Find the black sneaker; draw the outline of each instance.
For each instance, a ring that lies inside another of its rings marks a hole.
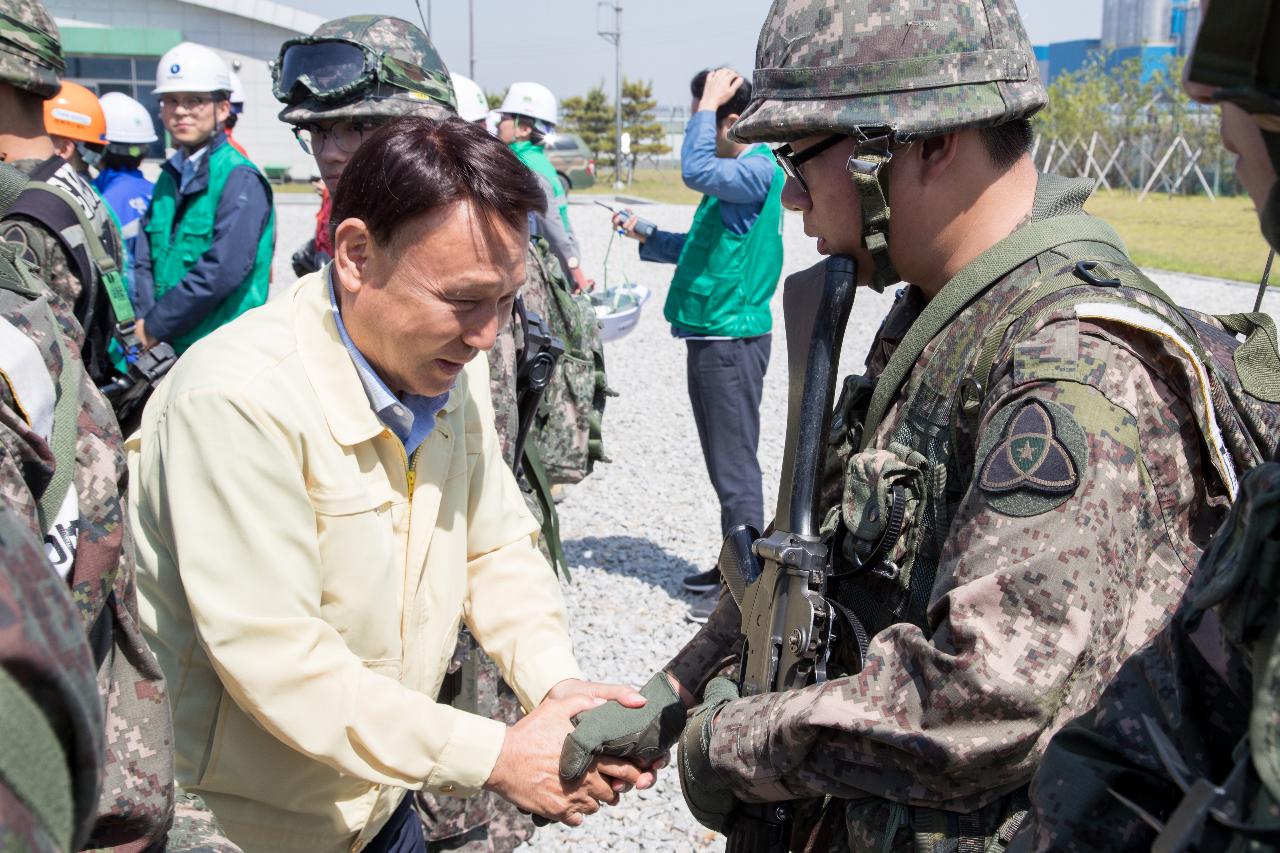
[[[705,624],[717,606],[720,596],[718,590],[713,590],[702,594],[691,604],[687,616],[688,621],[700,624]]]
[[[718,568],[713,568],[706,571],[686,576],[682,582],[685,589],[691,592],[700,593],[718,589],[721,582],[721,576]]]

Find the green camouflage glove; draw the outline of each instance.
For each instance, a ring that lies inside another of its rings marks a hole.
[[[724,833],[738,804],[711,763],[709,752],[713,718],[721,706],[740,697],[738,688],[730,679],[718,677],[711,680],[704,692],[702,704],[695,709],[680,739],[678,754],[678,764],[682,791],[689,810],[700,823],[710,829]]]
[[[664,672],[658,671],[640,691],[648,702],[641,708],[626,708],[614,700],[575,717],[576,728],[567,736],[563,745],[560,763],[560,776],[566,780],[578,780],[585,774],[595,756],[604,754],[650,762],[666,754],[679,736],[685,725],[686,710]]]

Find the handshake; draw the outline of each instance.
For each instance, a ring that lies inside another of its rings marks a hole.
[[[685,728],[687,710],[670,677],[660,671],[638,692],[629,687],[570,680],[558,683],[532,712],[508,729],[499,757],[485,787],[527,812],[573,826],[580,825],[585,817],[598,811],[602,803],[614,806],[629,789],[652,787],[658,770],[667,764],[669,750]]]

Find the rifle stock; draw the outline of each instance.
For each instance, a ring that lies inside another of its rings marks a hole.
[[[741,613],[744,639],[739,687],[743,696],[798,688],[825,679],[825,664],[830,651],[831,627],[826,597],[827,547],[819,536],[820,482],[831,423],[841,345],[855,296],[857,263],[847,255],[828,258],[820,289],[810,279],[789,278],[783,296],[789,371],[788,421],[777,508],[772,535],[759,539],[754,530],[742,526],[731,531],[721,552],[720,569]],[[728,838],[728,853],[785,853],[790,835],[790,807],[785,802],[741,805]],[[753,539],[749,552],[743,544]]]

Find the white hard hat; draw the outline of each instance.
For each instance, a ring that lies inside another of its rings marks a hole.
[[[101,96],[99,100],[106,118],[106,141],[110,143],[151,143],[158,139],[152,117],[143,105],[131,97],[120,92],[110,92]]]
[[[161,57],[157,65],[156,84],[153,94],[162,94],[178,92],[230,92],[232,88],[229,69],[221,57],[210,48],[189,42],[183,42],[172,48]]]
[[[458,107],[458,115],[465,121],[474,122],[485,118],[489,112],[488,101],[481,87],[474,80],[451,71],[450,76],[452,80]]]
[[[233,70],[229,70],[230,89],[229,100],[233,106],[243,107],[245,97],[242,83],[237,73]]]
[[[553,126],[558,123],[558,107],[556,98],[548,88],[535,82],[516,82],[511,85],[498,112],[526,116]]]

